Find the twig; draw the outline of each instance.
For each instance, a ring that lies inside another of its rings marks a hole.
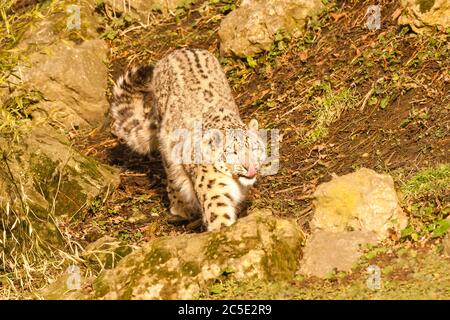
[[[371,88],[365,96],[365,97],[360,108],[360,111],[363,111],[369,99],[373,93],[375,89],[376,84],[384,79],[384,77],[381,77],[373,83]]]

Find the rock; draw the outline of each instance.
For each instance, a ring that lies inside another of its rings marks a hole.
[[[320,230],[313,233],[310,239],[308,239],[303,252],[304,253],[301,265],[300,272],[306,275],[312,276],[316,276],[321,278],[325,277],[334,271],[350,271],[354,262],[362,255],[361,247],[367,244],[375,244],[377,240],[376,234],[368,231],[336,232],[322,231]]]
[[[37,20],[30,24],[18,43],[15,47],[24,52],[37,52],[46,47],[62,41],[70,41],[78,44],[84,41],[98,39],[99,37],[97,30],[101,25],[100,21],[94,13],[95,9],[95,5],[92,1],[84,0],[79,0],[75,3],[70,0],[63,0],[52,4],[52,9],[48,15],[41,17],[41,20]],[[76,19],[70,19],[79,13],[74,11],[69,12],[70,6],[74,6],[80,11],[79,27],[75,25]]]
[[[450,2],[447,0],[401,0],[401,5],[403,10],[401,15],[398,20],[398,25],[410,25],[413,30],[418,33],[428,33],[438,29],[445,32],[450,26]]]
[[[43,288],[35,292],[33,292],[26,297],[26,299],[31,299],[60,300],[62,295],[66,300],[80,300],[85,299],[85,295],[90,290],[89,286],[90,286],[94,278],[85,278],[81,272],[80,277],[80,289],[74,289],[70,288],[69,282],[72,275],[66,271],[62,276],[58,277],[55,281]]]
[[[51,15],[33,25],[27,30],[15,49],[21,52],[21,57],[17,66],[10,77],[12,96],[21,96],[23,92],[38,91],[44,96],[42,100],[35,108],[33,118],[46,117],[65,128],[97,126],[103,122],[109,105],[105,94],[107,87],[107,77],[108,71],[105,62],[107,58],[108,48],[103,40],[98,39],[97,29],[99,25],[93,14],[94,8],[92,4],[87,1],[80,1],[77,5],[80,10],[80,28],[67,28],[68,18],[66,11],[69,2],[65,1],[59,3],[57,7]],[[20,91],[13,87],[20,87]]]
[[[92,284],[93,293],[87,292],[85,298],[114,299],[191,299],[195,297],[210,284],[226,275],[236,280],[255,278],[263,280],[291,279],[298,267],[303,236],[295,222],[274,217],[268,210],[251,212],[247,217],[239,219],[236,224],[217,232],[208,232],[197,234],[187,234],[156,239],[123,258],[114,269],[104,271]],[[58,298],[66,298],[63,294]]]
[[[104,0],[104,4],[110,8],[114,11],[120,13],[127,13],[142,20],[143,22],[147,21],[151,11],[158,11],[167,16],[170,12],[174,13],[177,8],[183,8],[187,7],[191,4],[196,2],[198,0],[123,0]]]
[[[21,71],[22,76],[21,80],[29,90],[36,90],[42,93],[45,99],[35,108],[46,115],[51,114],[51,119],[65,124],[67,128],[93,126],[99,125],[104,119],[108,108],[108,102],[105,95],[107,84],[107,69],[104,63],[107,56],[107,48],[102,40],[90,40],[78,45],[63,43],[52,46],[49,53],[37,53],[31,56],[29,63],[20,63],[18,67]],[[33,115],[37,119],[39,116],[36,111]]]
[[[12,143],[7,136],[0,136],[0,153],[5,153],[5,158],[0,160],[0,212],[7,210],[16,212],[16,216],[21,216],[23,226],[38,234],[42,241],[51,245],[62,245],[59,231],[54,222],[54,217],[59,217],[59,220],[71,221],[82,218],[83,208],[91,203],[94,198],[110,191],[117,187],[120,181],[117,169],[99,163],[77,152],[70,146],[70,142],[62,135],[57,133],[53,128],[42,127],[32,129],[28,135],[23,135],[20,143]],[[6,215],[4,221],[9,229],[8,223],[14,224],[14,215]],[[10,228],[11,234],[22,232],[21,228]]]
[[[85,251],[82,256],[89,262],[91,266],[98,270],[105,269],[110,269],[117,265],[120,260],[127,255],[132,252],[133,248],[130,246],[112,237],[108,236],[105,236],[88,245],[85,249]]]
[[[272,43],[277,32],[283,31],[289,34],[293,34],[298,35],[304,28],[307,17],[316,17],[323,8],[322,0],[247,0],[237,9],[228,14],[222,21],[218,32],[221,43],[221,53],[225,55],[236,55],[241,57],[250,56],[261,52],[270,50]]]
[[[400,207],[394,187],[393,179],[388,175],[378,174],[372,170],[364,168],[353,173],[338,177],[334,177],[331,181],[320,185],[315,191],[314,196],[315,213],[311,223],[312,228],[316,230],[323,230],[335,232],[339,232],[348,230],[363,231],[371,231],[375,232],[379,240],[384,239],[389,236],[390,232],[398,234],[407,226],[407,217]]]

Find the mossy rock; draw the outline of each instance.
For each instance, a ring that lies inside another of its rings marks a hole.
[[[431,34],[438,30],[445,32],[450,26],[450,4],[448,0],[401,0],[400,2],[402,9],[402,13],[398,20],[398,25],[409,25],[416,33]]]
[[[237,223],[220,231],[159,238],[123,258],[114,269],[104,271],[92,284],[93,291],[87,294],[82,298],[111,299],[191,299],[198,296],[217,280],[226,277],[240,281],[251,279],[258,279],[262,281],[283,280],[292,279],[299,265],[304,237],[295,222],[274,217],[269,210],[253,211],[246,217],[239,219]],[[68,298],[63,294],[57,298],[62,299]]]
[[[131,246],[124,243],[112,237],[108,236],[105,236],[88,245],[85,249],[85,251],[82,256],[86,260],[90,267],[95,270],[100,271],[103,269],[110,269],[117,265],[120,260],[127,255],[131,253],[133,249]]]
[[[15,213],[11,215],[2,215],[5,228],[21,241],[20,228],[7,229],[15,223],[14,218],[19,217],[19,224],[37,234],[42,241],[52,245],[61,245],[60,233],[55,224],[55,217],[70,222],[82,218],[83,208],[90,204],[93,199],[117,187],[120,180],[117,170],[80,154],[71,147],[66,138],[50,128],[33,128],[29,135],[23,136],[19,143],[13,143],[4,137],[0,137],[0,152],[3,153],[0,163],[0,210],[4,213],[8,211]]]

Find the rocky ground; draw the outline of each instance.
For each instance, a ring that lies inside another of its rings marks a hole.
[[[133,2],[135,6],[152,4],[156,7],[126,7],[111,1],[81,1],[81,28],[66,29],[68,1],[7,1],[0,10],[3,14],[0,61],[0,152],[0,214],[2,218],[0,293],[4,298],[167,298],[322,299],[345,298],[370,299],[447,298],[450,292],[448,219],[450,194],[449,135],[450,113],[449,30],[436,8],[449,10],[444,1],[435,1],[434,8],[427,0],[408,7],[408,1],[381,1],[381,29],[370,31],[366,26],[367,3],[360,1],[312,1],[302,9],[272,1],[279,15],[272,16],[262,0],[255,1],[250,9],[238,1],[218,0],[189,1],[149,2]],[[106,114],[112,83],[130,65],[155,61],[179,46],[203,47],[220,57],[245,122],[255,116],[262,127],[281,130],[279,171],[276,175],[261,177],[248,203],[248,216],[231,229],[211,236],[194,227],[170,225],[164,172],[158,159],[149,159],[133,154],[110,133]],[[67,290],[68,266],[79,265],[83,284],[79,290]],[[379,267],[381,283],[370,286],[374,275],[367,272],[369,266]],[[164,282],[175,279],[181,296],[173,295]],[[267,239],[251,232],[258,230],[269,235]],[[346,175],[362,171],[362,178]],[[296,30],[295,20],[306,27]],[[333,180],[337,189],[324,183]],[[266,26],[254,21],[272,21]],[[242,245],[234,239],[249,239]],[[280,254],[289,261],[281,264]]]

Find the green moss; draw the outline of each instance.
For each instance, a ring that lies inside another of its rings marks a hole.
[[[53,208],[55,215],[69,214],[72,218],[87,201],[87,196],[75,177],[83,175],[78,173],[73,168],[66,166],[61,173],[60,171],[59,164],[44,155],[40,155],[30,159],[31,176],[33,176],[35,189],[42,191],[46,200],[52,207],[47,208],[50,212]]]
[[[200,267],[197,263],[190,261],[183,263],[181,267],[181,271],[183,275],[188,276],[194,277],[200,273],[201,272],[201,268]]]
[[[298,262],[301,257],[286,243],[275,238],[273,240],[275,249],[271,252],[265,255],[262,260],[262,264],[268,278],[278,280],[284,280],[292,278],[298,266]]]
[[[91,177],[96,178],[101,176],[101,174],[98,168],[98,164],[95,160],[84,157],[83,162],[81,162],[80,167],[83,172],[83,175],[87,175]]]
[[[56,245],[58,246],[63,244],[63,242],[60,234],[58,230],[54,224],[52,222],[46,221],[33,220],[33,227],[41,239],[49,244]]]
[[[217,233],[211,233],[210,238],[207,245],[206,252],[206,257],[211,260],[214,260],[218,258],[219,254],[219,249],[224,242],[228,240],[227,239],[223,234]]]
[[[416,5],[417,3],[420,7],[420,11],[423,13],[424,13],[430,10],[434,5],[435,4],[435,0],[416,0]]]
[[[94,290],[94,297],[97,298],[101,297],[105,295],[111,290],[109,286],[106,282],[105,280],[104,273],[101,274],[101,275],[97,277],[97,279],[93,282],[92,286]]]
[[[155,246],[150,252],[145,255],[144,263],[146,268],[150,267],[150,269],[154,269],[155,268],[159,265],[163,264],[169,260],[172,256],[172,254],[168,251],[162,248],[157,247]]]

